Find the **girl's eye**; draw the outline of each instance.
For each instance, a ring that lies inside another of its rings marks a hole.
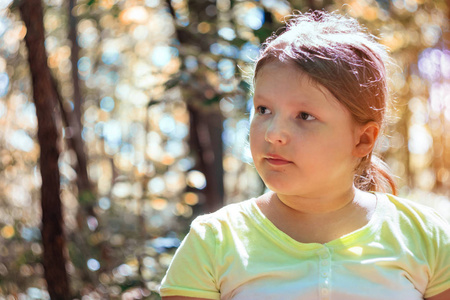
[[[270,113],[270,110],[266,107],[262,106],[258,106],[256,109],[257,113],[262,114]]]
[[[303,112],[302,111],[299,115],[299,117],[303,120],[307,121],[311,121],[316,119],[315,117],[307,113]]]

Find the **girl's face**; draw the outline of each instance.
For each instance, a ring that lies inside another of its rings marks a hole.
[[[255,112],[250,127],[250,145],[255,167],[268,188],[279,194],[296,196],[317,197],[330,191],[347,190],[352,187],[354,172],[358,159],[353,153],[358,140],[358,126],[353,120],[349,111],[324,87],[311,81],[309,77],[303,73],[295,66],[278,62],[270,62],[259,71],[255,84],[254,103]]]

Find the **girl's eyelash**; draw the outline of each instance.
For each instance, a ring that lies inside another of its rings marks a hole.
[[[306,112],[300,112],[299,114],[299,118],[306,121],[311,121],[317,119],[314,116]],[[270,110],[266,107],[264,106],[259,106],[257,107],[256,108],[256,112],[260,114],[265,114],[266,110]]]
[[[301,112],[299,115],[299,117],[303,120],[307,121],[308,119],[312,118],[312,120],[313,120],[317,119],[312,115],[308,113],[304,112]],[[309,121],[311,121],[310,119]]]
[[[264,106],[258,106],[256,109],[257,112],[261,114],[263,114],[265,113],[261,111],[264,110],[268,110],[268,108]]]

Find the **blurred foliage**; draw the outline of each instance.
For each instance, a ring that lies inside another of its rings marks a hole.
[[[226,203],[240,201],[259,194],[265,189],[253,168],[247,145],[248,118],[251,99],[249,79],[253,60],[257,55],[259,44],[282,24],[283,17],[295,8],[306,12],[312,5],[330,10],[339,9],[358,19],[389,48],[394,59],[391,85],[396,104],[385,137],[381,138],[378,149],[398,177],[401,195],[434,207],[450,220],[450,94],[450,60],[447,7],[446,1],[416,0],[289,1],[277,0],[246,1],[220,0],[210,2],[179,0],[78,0],[71,13],[77,18],[77,42],[81,49],[77,63],[83,98],[82,135],[86,148],[89,176],[95,187],[95,215],[85,219],[89,230],[87,241],[77,241],[77,210],[84,200],[93,198],[88,194],[78,195],[75,169],[76,157],[65,141],[71,135],[70,128],[61,128],[61,197],[63,201],[70,262],[67,267],[77,299],[159,299],[157,289],[174,252],[187,230],[190,220],[201,211],[206,199],[203,192],[209,181],[201,170],[196,169],[196,159],[189,144],[190,124],[189,105],[198,105],[202,110],[217,109],[223,116],[223,178]],[[12,0],[0,0],[0,299],[48,299],[41,262],[39,189],[40,179],[38,164],[39,146],[36,141],[36,119],[24,41],[26,29]],[[72,66],[67,3],[61,0],[45,0],[45,21],[48,63],[56,79],[65,107],[73,110]],[[197,4],[202,11],[193,11]]]

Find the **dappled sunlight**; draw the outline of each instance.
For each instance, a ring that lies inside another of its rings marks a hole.
[[[79,0],[71,12],[78,20],[75,40],[80,52],[74,60],[72,42],[67,35],[69,28],[66,1],[45,0],[45,44],[48,55],[48,64],[55,79],[62,103],[60,107],[73,114],[77,101],[71,73],[76,68],[82,98],[81,135],[88,159],[87,170],[95,196],[90,208],[93,214],[85,219],[80,218],[79,212],[88,200],[79,194],[77,157],[69,142],[76,131],[66,124],[59,111],[48,113],[48,118],[56,118],[61,139],[58,145],[60,149],[59,166],[68,262],[67,268],[77,299],[100,299],[108,295],[113,299],[158,299],[159,284],[193,217],[204,212],[212,194],[210,189],[218,179],[209,175],[210,169],[204,167],[209,161],[222,160],[224,203],[237,202],[260,194],[264,187],[253,166],[248,144],[252,100],[250,80],[252,63],[259,55],[259,46],[292,10],[288,1],[268,0],[206,3],[202,11],[190,10],[188,0],[172,1],[173,16],[165,1]],[[394,59],[391,84],[396,104],[384,137],[377,143],[377,151],[387,162],[398,177],[400,195],[433,207],[450,221],[450,95],[450,51],[444,48],[445,6],[443,2],[407,0],[379,1],[334,1],[328,9],[341,8],[350,15],[358,18],[389,48]],[[27,30],[13,1],[0,0],[0,299],[50,299],[43,279],[40,192],[41,183],[36,113],[24,39]],[[222,141],[222,157],[211,149],[216,137]],[[215,127],[205,121],[208,115],[223,117]],[[353,247],[349,251],[362,256],[363,248]],[[83,225],[87,232],[79,233]]]
[[[352,247],[347,250],[353,253],[358,256],[362,256],[363,252],[363,248],[359,246],[354,246],[356,247]]]

